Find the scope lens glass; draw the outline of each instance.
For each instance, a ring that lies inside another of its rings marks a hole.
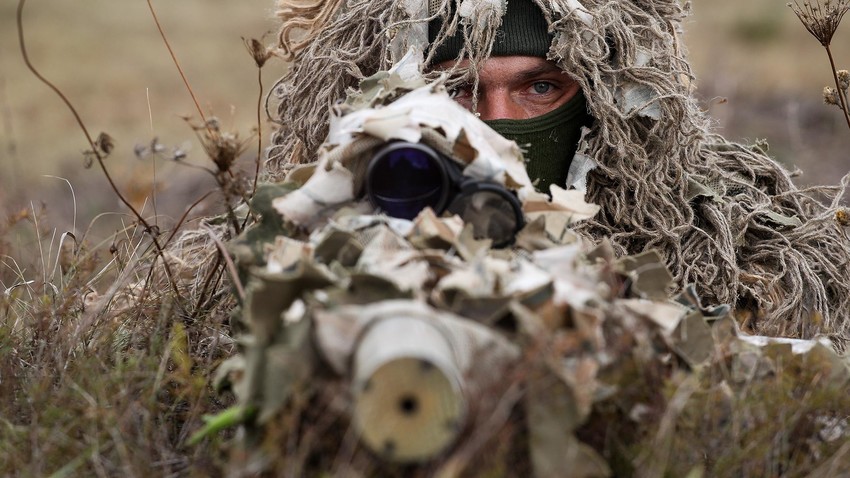
[[[406,219],[413,219],[427,206],[440,213],[448,191],[448,180],[445,168],[436,154],[423,148],[406,146],[383,150],[374,158],[368,174],[370,200],[389,216]]]
[[[477,239],[491,239],[494,247],[503,247],[511,244],[514,240],[516,234],[523,224],[521,213],[516,205],[516,199],[508,196],[508,191],[498,191],[494,189],[487,188],[461,193],[449,206],[448,211],[461,217],[466,224],[471,224],[473,228],[473,236]]]

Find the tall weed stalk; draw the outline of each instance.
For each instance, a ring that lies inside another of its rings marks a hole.
[[[850,1],[846,0],[805,1],[801,4],[796,0],[792,3],[787,3],[810,34],[817,39],[824,48],[828,57],[835,88],[827,86],[823,91],[824,102],[839,107],[842,111],[849,129],[850,127],[850,102],[848,102],[848,88],[850,88],[850,72],[845,69],[837,69],[831,46],[833,37],[845,15],[850,9]]]

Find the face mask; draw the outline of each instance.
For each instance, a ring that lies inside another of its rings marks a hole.
[[[592,119],[587,112],[586,99],[580,90],[576,95],[565,104],[546,114],[528,119],[501,119],[484,121],[487,125],[506,138],[514,141],[523,149],[526,162],[526,169],[537,190],[548,194],[550,184],[556,184],[564,188],[572,159],[576,151],[582,127],[590,125]]]

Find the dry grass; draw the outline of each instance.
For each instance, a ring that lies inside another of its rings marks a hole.
[[[37,215],[32,215],[13,227],[31,228],[39,253],[34,263],[26,264],[8,255],[8,245],[0,244],[0,359],[0,475],[9,476],[164,476],[220,469],[218,448],[225,435],[192,448],[183,446],[189,434],[200,426],[202,415],[220,410],[229,397],[211,393],[208,378],[221,358],[231,352],[224,309],[215,301],[190,322],[185,301],[176,300],[173,294],[141,293],[134,283],[156,286],[156,282],[144,282],[153,255],[147,238],[128,232],[114,249],[111,262],[105,248],[91,249],[89,244],[63,240],[37,225]],[[5,227],[0,230],[0,238],[9,236]]]
[[[24,25],[30,59],[73,103],[91,131],[105,130],[118,141],[105,163],[139,218],[117,205],[117,198],[100,171],[83,169],[86,139],[58,98],[26,70],[14,47],[2,59],[2,181],[4,222],[0,226],[0,432],[0,476],[128,476],[213,475],[222,471],[224,433],[191,448],[185,444],[190,434],[202,426],[202,415],[219,411],[229,402],[228,395],[213,394],[209,380],[219,361],[232,352],[227,313],[232,307],[214,249],[185,240],[169,249],[167,266],[156,249],[172,240],[170,235],[191,203],[218,188],[218,199],[207,204],[238,203],[248,183],[236,168],[253,169],[256,148],[246,147],[257,124],[257,70],[240,37],[263,34],[262,10],[196,1],[163,6],[160,15],[178,56],[185,56],[186,71],[209,119],[213,111],[226,112],[213,127],[211,122],[197,134],[179,115],[193,115],[193,107],[144,3],[133,6],[104,2],[77,7],[59,3],[34,3],[24,11]],[[15,3],[0,7],[4,44],[15,46]],[[162,160],[176,155],[172,145],[196,143],[182,163],[194,163],[193,168]],[[71,179],[39,178],[39,174],[58,171]],[[202,264],[187,271],[180,260]],[[216,70],[228,72],[220,77],[205,73]],[[153,190],[161,203],[153,203]]]

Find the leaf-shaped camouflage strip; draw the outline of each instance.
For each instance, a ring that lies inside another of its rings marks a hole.
[[[637,255],[624,257],[616,262],[616,266],[619,271],[630,277],[632,281],[631,288],[638,296],[651,299],[666,299],[668,295],[668,288],[672,285],[673,278],[666,266],[660,254],[653,249]]]
[[[258,186],[257,191],[252,200],[251,208],[260,215],[260,221],[252,225],[237,238],[228,243],[228,248],[235,257],[240,270],[241,279],[244,284],[247,279],[246,272],[249,267],[265,265],[265,249],[267,245],[274,243],[276,237],[283,235],[292,235],[293,230],[284,225],[282,218],[272,207],[272,200],[284,196],[296,188],[295,184],[263,184]]]
[[[248,325],[255,339],[259,345],[270,343],[275,340],[280,331],[283,324],[282,316],[294,301],[302,297],[305,292],[330,286],[335,283],[335,279],[328,270],[319,268],[308,262],[304,261],[297,264],[294,270],[273,273],[257,268],[251,270],[251,277],[246,290],[248,295],[243,312],[243,319]]]

